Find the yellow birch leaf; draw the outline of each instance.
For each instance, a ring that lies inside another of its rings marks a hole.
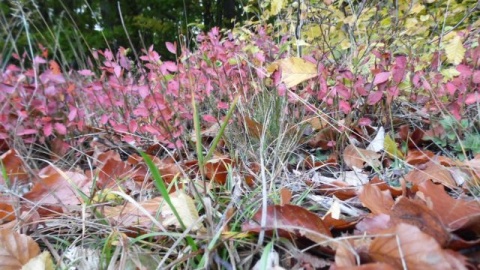
[[[275,65],[281,69],[282,75],[282,82],[285,83],[286,87],[290,88],[316,76],[317,76],[317,67],[315,64],[298,57],[290,57],[292,58],[287,58],[276,61],[269,66],[267,70],[271,71]]]
[[[460,36],[456,36],[445,46],[445,50],[448,62],[452,64],[456,65],[460,64],[464,57],[466,49],[463,47],[462,40]]]

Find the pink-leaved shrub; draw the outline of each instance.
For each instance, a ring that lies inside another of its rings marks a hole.
[[[228,33],[224,38],[217,27],[209,32],[198,36],[195,51],[181,47],[175,61],[163,61],[152,45],[148,50],[143,50],[137,62],[123,47],[115,54],[109,50],[93,52],[92,56],[102,63],[97,72],[90,70],[61,71],[55,61],[38,55],[31,62],[32,68],[24,70],[10,63],[0,74],[0,139],[9,143],[20,137],[25,143],[42,142],[53,136],[69,136],[88,132],[91,127],[108,128],[120,135],[125,141],[139,143],[146,139],[157,141],[169,147],[181,146],[192,120],[192,97],[199,106],[204,122],[220,121],[236,95],[240,95],[244,101],[265,90],[289,95],[290,103],[298,103],[297,96],[305,99],[313,105],[308,109],[321,109],[329,113],[334,111],[336,117],[343,117],[355,110],[364,109],[371,114],[381,101],[388,107],[399,98],[420,106],[425,112],[430,113],[446,108],[457,118],[461,117],[465,108],[479,101],[480,71],[479,67],[480,47],[468,49],[464,61],[455,68],[460,74],[448,79],[438,70],[439,54],[433,54],[432,64],[424,70],[414,70],[420,60],[402,55],[393,56],[387,51],[374,51],[359,64],[365,64],[373,57],[374,63],[365,74],[334,65],[327,52],[317,51],[303,58],[318,64],[318,76],[292,89],[295,95],[290,94],[282,83],[279,71],[267,77],[266,66],[278,59],[290,57],[279,48],[288,44],[288,36],[277,42],[262,27],[247,38]],[[167,43],[167,50],[177,55],[177,44]],[[17,60],[26,62],[29,58],[25,54],[21,57],[16,55]],[[363,118],[359,123],[370,124],[368,118]],[[306,110],[301,106],[293,106],[298,110]]]

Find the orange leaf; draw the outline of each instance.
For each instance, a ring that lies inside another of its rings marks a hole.
[[[331,229],[342,230],[349,229],[353,228],[358,221],[358,219],[348,219],[351,221],[349,221],[342,219],[337,219],[333,218],[331,213],[328,213],[328,214],[324,216],[322,220],[324,221],[325,226],[326,226]]]
[[[229,158],[223,157],[218,157],[210,160],[206,162],[205,167],[205,171],[206,177],[210,180],[222,185],[226,183],[228,175],[228,167],[233,165],[233,161]]]
[[[360,191],[359,198],[363,205],[369,209],[374,214],[390,214],[392,206],[395,204],[389,190],[381,191],[379,187],[369,184],[365,184]]]
[[[37,243],[30,237],[26,235],[18,233],[9,229],[2,229],[0,232],[0,269],[5,270],[13,270],[20,269],[31,259],[35,257],[40,253],[40,249]]]
[[[289,189],[284,187],[280,189],[280,193],[281,205],[289,204],[291,200],[292,196],[292,191]]]
[[[293,236],[300,237],[305,237],[316,243],[320,243],[331,237],[331,233],[320,217],[304,208],[299,206],[287,204],[288,205],[271,205],[267,207],[265,229],[269,231],[277,231],[279,235],[288,238]],[[262,210],[260,209],[249,222],[242,224],[242,230],[252,232],[260,232],[261,228]]]
[[[479,235],[480,233],[480,222],[473,222],[477,220],[480,214],[480,205],[477,200],[473,200],[469,201],[460,199],[455,199],[448,195],[442,185],[436,185],[430,181],[426,181],[418,185],[419,192],[416,194],[428,201],[427,202],[431,203],[433,211],[437,213],[445,226],[446,226],[452,231],[460,229],[473,223],[476,224],[476,230]]]
[[[259,123],[247,116],[244,117],[244,118],[246,122],[247,132],[248,130],[249,135],[253,136],[254,138],[258,139],[262,136],[263,130],[263,126]]]
[[[405,175],[405,180],[411,182],[415,184],[419,184],[426,181],[431,180],[437,183],[440,183],[447,187],[456,189],[457,185],[449,170],[445,167],[437,163],[439,161],[432,160],[421,166],[422,170],[417,168]]]
[[[1,199],[5,196],[0,196],[0,224],[1,224],[15,220],[16,217],[15,214],[13,206],[9,203],[5,203],[3,199]],[[8,199],[4,200],[7,201],[8,201]]]
[[[406,159],[406,162],[411,165],[416,165],[423,164],[428,162],[434,157],[434,153],[428,150],[423,150],[425,151],[413,149],[408,151]]]
[[[403,223],[413,225],[419,228],[423,232],[431,236],[443,247],[447,245],[450,239],[450,235],[443,225],[438,215],[422,203],[411,200],[405,197],[400,197],[393,207],[390,215],[392,224],[396,224]]]
[[[40,179],[35,182],[31,190],[23,196],[25,199],[42,204],[51,204],[60,206],[81,204],[82,202],[78,194],[76,188],[78,188],[86,194],[89,194],[91,181],[82,173],[70,171],[64,172],[57,168],[57,169],[50,165],[46,167],[39,172]]]
[[[25,183],[29,180],[29,176],[26,171],[23,160],[19,156],[17,152],[13,149],[11,149],[0,156],[0,161],[10,181],[11,185],[15,185],[21,183]],[[5,185],[5,183],[2,174],[0,174],[0,185]]]
[[[384,263],[367,263],[369,264],[365,264],[357,266],[352,266],[338,267],[335,265],[331,265],[333,266],[329,269],[332,270],[396,270],[391,265]]]
[[[124,179],[133,175],[136,171],[126,162],[121,160],[120,155],[117,151],[111,150],[100,154],[97,159],[101,165],[97,167],[96,172],[98,173],[97,186],[102,189],[105,188],[110,188],[117,185],[119,179]]]
[[[464,264],[463,260],[457,256],[453,256],[450,252],[443,250],[434,238],[423,232],[418,227],[407,224],[401,223],[393,227],[384,231],[382,236],[378,236],[372,242],[369,248],[370,257],[379,262],[387,263],[399,269],[415,269],[434,269],[438,270],[457,269],[467,269]]]
[[[350,168],[356,168],[361,169],[367,166],[377,167],[381,165],[379,159],[381,155],[373,151],[364,149],[360,149],[353,145],[348,145],[344,150],[343,156],[345,164]]]
[[[61,70],[59,64],[54,60],[50,60],[49,62],[49,66],[52,73],[52,74],[57,75],[61,74]]]

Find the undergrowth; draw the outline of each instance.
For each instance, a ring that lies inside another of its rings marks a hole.
[[[69,69],[61,50],[51,54],[36,40],[28,40],[29,48],[16,48],[15,36],[8,35],[2,60],[0,134],[2,153],[13,148],[27,165],[25,179],[11,178],[4,169],[5,193],[17,201],[21,200],[30,179],[50,162],[63,170],[93,176],[94,182],[84,200],[73,212],[57,212],[58,217],[36,218],[34,223],[18,224],[17,228],[29,233],[52,253],[59,269],[81,268],[130,269],[142,264],[147,269],[251,268],[259,261],[266,264],[272,248],[282,255],[282,263],[287,264],[305,250],[274,233],[269,235],[262,229],[257,237],[243,232],[242,225],[259,211],[266,213],[267,206],[283,203],[282,189],[291,190],[291,204],[304,206],[322,216],[328,212],[336,200],[318,201],[318,172],[337,178],[347,170],[347,164],[339,160],[344,149],[351,143],[365,149],[374,139],[380,127],[384,127],[396,146],[382,152],[393,162],[366,168],[370,180],[375,176],[384,176],[392,186],[399,185],[399,178],[414,168],[394,151],[407,153],[409,149],[424,149],[448,155],[459,160],[470,160],[480,153],[478,98],[480,48],[474,35],[479,30],[434,27],[442,39],[451,32],[450,41],[460,36],[467,45],[464,58],[456,64],[441,54],[443,49],[428,46],[426,56],[404,51],[401,42],[403,16],[395,17],[396,23],[389,40],[370,31],[385,24],[386,16],[372,12],[375,6],[353,2],[342,8],[355,12],[357,17],[345,15],[342,34],[333,34],[331,29],[316,28],[311,22],[302,33],[305,41],[319,46],[306,46],[302,51],[294,44],[302,37],[268,24],[239,27],[227,32],[216,28],[198,35],[195,50],[176,43],[166,44],[177,61],[164,61],[152,46],[136,52],[122,47],[118,50],[73,50],[80,69]],[[141,202],[160,196],[181,226],[165,227],[159,220],[160,212],[147,216],[150,227],[125,226],[108,218],[105,208],[130,203],[136,211],[147,212]],[[109,161],[100,156],[111,150],[118,152],[116,159],[128,160],[141,152],[146,165],[141,186],[133,188],[129,178],[108,170],[102,177],[95,169]],[[284,66],[273,70],[270,66],[274,61],[299,55],[316,64],[316,75],[292,87],[286,87]],[[191,227],[186,226],[169,196],[178,189],[191,197],[193,206],[200,216]],[[27,34],[35,27],[27,27],[29,17],[18,9],[10,21],[23,26]],[[220,162],[225,180],[219,182],[203,168]],[[471,194],[478,196],[480,185],[478,180],[467,187]],[[329,20],[335,10],[324,13],[312,5],[311,10]],[[362,213],[358,201],[347,202],[352,212]],[[295,10],[290,5],[285,13],[279,14],[287,21]],[[410,136],[417,130],[428,134],[419,140]],[[29,206],[43,209],[42,203],[31,200]],[[312,32],[331,36],[322,42]],[[416,11],[405,13],[407,25]],[[180,167],[179,171],[169,172],[169,165]],[[413,36],[414,29],[406,27],[407,36]],[[362,16],[373,18],[366,26]],[[262,215],[261,228],[265,227],[266,216]],[[77,41],[71,40],[71,48],[77,48]],[[77,194],[86,191],[76,187]],[[18,208],[16,217],[23,214]]]

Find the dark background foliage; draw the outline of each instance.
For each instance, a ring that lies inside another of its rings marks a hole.
[[[28,37],[32,42],[33,49],[38,49],[38,43],[49,47],[49,53],[74,68],[80,68],[83,63],[87,63],[86,52],[92,49],[102,49],[109,48],[114,51],[120,46],[131,48],[138,51],[153,44],[156,50],[164,57],[172,56],[165,48],[165,42],[178,40],[191,47],[194,34],[218,26],[222,28],[230,28],[244,19],[243,8],[246,0],[207,0],[199,1],[177,0],[141,0],[137,1],[127,0],[31,0],[17,1],[0,1],[0,18],[2,28],[0,42],[0,47],[2,55],[2,63],[9,61],[12,53],[21,54],[29,49]],[[17,46],[10,46],[13,41]]]

